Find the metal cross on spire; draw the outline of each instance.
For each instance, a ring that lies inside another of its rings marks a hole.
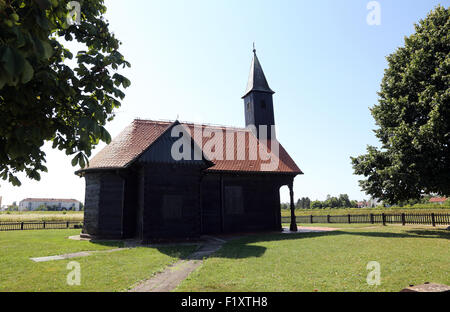
[[[255,42],[253,42],[253,53],[257,54],[256,53]]]

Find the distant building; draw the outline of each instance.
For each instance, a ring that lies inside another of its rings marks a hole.
[[[447,201],[447,198],[445,197],[434,197],[430,199],[429,202],[431,203],[435,203],[442,204]]]
[[[55,211],[70,210],[79,211],[81,207],[81,203],[77,200],[73,199],[61,199],[39,198],[27,198],[19,202],[19,211],[30,210],[35,210],[41,206],[45,206],[49,210],[57,210]]]
[[[368,207],[374,208],[378,206],[381,206],[382,204],[383,203],[379,200],[375,198],[372,198],[369,200]]]
[[[357,207],[360,208],[368,207],[369,205],[369,203],[368,202],[364,200],[365,201],[361,201],[357,202]]]

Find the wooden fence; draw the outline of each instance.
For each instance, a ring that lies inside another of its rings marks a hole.
[[[81,228],[83,223],[82,221],[25,221],[23,222],[0,222],[0,231],[24,230],[29,230],[50,229],[62,229],[77,228]]]
[[[344,215],[322,215],[296,216],[296,223],[345,223],[352,224],[350,223],[371,224],[400,224],[404,225],[408,224],[437,225],[450,225],[450,214],[446,213],[429,213],[425,214],[413,213],[400,213],[396,214],[390,213],[384,213],[380,214],[365,214],[350,215],[352,214]],[[282,223],[290,223],[290,216],[282,216]]]
[[[437,225],[450,225],[450,214],[446,213],[427,213],[429,214],[409,213],[390,214],[381,213],[383,214],[329,215],[322,215],[296,216],[296,223],[333,223],[337,224],[341,223],[356,224],[400,224],[404,225],[408,224]],[[0,222],[0,231],[25,230],[54,229],[82,228],[83,222],[81,221],[25,221],[23,222]],[[290,216],[282,216],[282,223],[290,223]]]

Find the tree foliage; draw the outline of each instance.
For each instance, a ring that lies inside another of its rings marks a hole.
[[[120,43],[108,29],[109,24],[103,17],[106,10],[103,0],[80,0],[81,10],[79,15],[80,23],[74,23],[66,17],[77,17],[70,13],[67,0],[0,0],[0,177],[16,185],[21,185],[16,176],[16,172],[25,172],[29,178],[40,180],[40,172],[47,170],[45,166],[45,153],[41,150],[45,141],[52,141],[53,147],[64,151],[68,155],[74,155],[71,165],[85,167],[93,147],[100,141],[110,143],[110,135],[103,126],[114,117],[114,109],[119,107],[124,95],[121,89],[130,86],[130,81],[118,73],[117,69],[131,66],[118,51]],[[73,69],[67,64],[67,60],[74,58],[73,53],[63,46],[61,37],[70,42],[74,40],[86,49],[75,54],[76,64]]]
[[[311,200],[307,197],[301,197],[303,198],[299,198],[295,206],[296,206],[296,209],[310,209],[311,204]]]
[[[327,199],[323,201],[317,200],[313,201],[308,197],[303,197],[298,199],[295,208],[298,209],[309,209],[342,208],[357,208],[357,200],[350,200],[348,194],[341,194],[337,197],[327,195]],[[282,209],[290,209],[290,203],[282,203],[281,206]]]
[[[372,108],[371,112],[378,126],[374,133],[381,143],[381,148],[369,146],[366,154],[352,159],[353,168],[356,174],[366,176],[365,180],[360,181],[361,188],[374,197],[393,203],[420,197],[423,194],[431,194],[450,195],[450,44],[450,9],[438,6],[416,25],[414,34],[405,38],[405,44],[387,57],[388,65],[383,78],[379,95],[379,103]]]

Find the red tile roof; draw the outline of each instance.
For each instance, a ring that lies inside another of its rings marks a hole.
[[[204,125],[200,125],[189,123],[181,123],[198,145],[202,147],[204,155],[215,164],[207,170],[210,171],[232,171],[255,172],[272,172],[298,174],[302,173],[295,163],[283,147],[279,143],[279,153],[272,152],[270,148],[277,141],[271,140],[267,145],[269,159],[262,160],[258,152],[256,158],[249,157],[249,151],[258,151],[258,148],[266,146],[257,139],[249,129]],[[135,120],[127,127],[108,145],[90,160],[89,167],[79,171],[98,169],[115,169],[124,168],[130,165],[159,137],[174,123],[172,122],[145,120]],[[216,150],[210,148],[211,143],[207,144],[209,138],[203,134],[203,141],[195,135],[194,128],[201,129],[205,132],[210,133],[223,132],[223,144],[217,144],[216,148],[222,146],[222,151],[218,151],[219,157],[214,157]],[[233,136],[234,146],[227,146],[227,137],[226,132]],[[274,169],[266,167],[271,161],[279,164]],[[245,138],[245,140],[237,138]]]
[[[172,123],[166,122],[160,122],[156,121],[152,122],[146,122],[142,120],[134,120],[131,124],[124,129],[119,135],[112,140],[110,144],[105,147],[89,161],[89,169],[110,168],[121,168],[125,167],[133,160],[137,157],[157,139]]]
[[[432,203],[440,202],[444,202],[448,199],[444,197],[435,197],[433,198],[432,198],[428,201]]]

